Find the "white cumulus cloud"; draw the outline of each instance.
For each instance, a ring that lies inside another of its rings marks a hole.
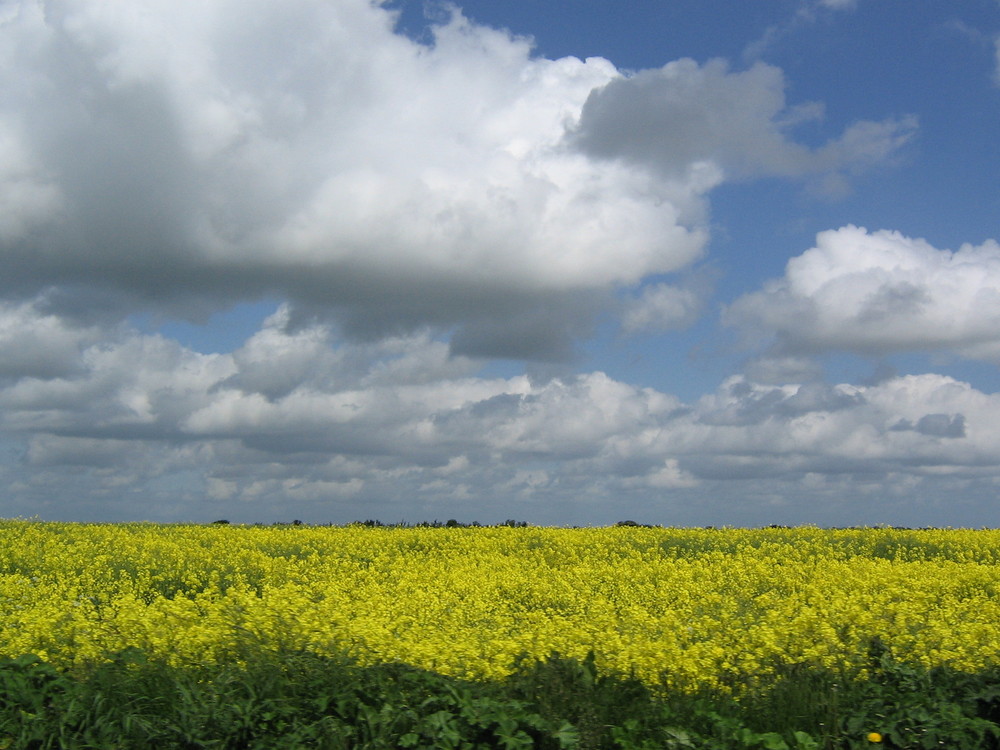
[[[954,251],[937,249],[925,241],[891,231],[870,232],[862,228],[849,226],[818,234],[816,246],[789,261],[784,276],[765,284],[763,289],[740,298],[727,309],[724,319],[755,337],[775,337],[777,351],[788,354],[843,350],[866,354],[937,349],[955,352],[968,357],[1000,362],[1000,247],[994,239],[978,245],[967,244]]]
[[[92,307],[95,299],[120,318],[140,308],[195,318],[239,301],[273,294],[315,314],[334,315],[349,334],[368,339],[407,333],[425,326],[451,331],[456,353],[560,360],[615,291],[688,266],[703,253],[708,237],[706,194],[728,176],[815,176],[854,168],[887,158],[914,130],[910,118],[857,124],[819,150],[796,144],[788,129],[815,107],[786,105],[782,71],[764,64],[733,73],[721,62],[676,61],[660,69],[625,75],[606,59],[540,58],[523,37],[475,24],[455,10],[421,43],[397,32],[395,12],[369,0],[329,3],[208,0],[182,12],[165,0],[124,3],[16,1],[2,19],[0,134],[0,292],[28,297],[54,287],[63,313]]]
[[[381,335],[423,325],[473,324],[545,303],[581,313],[575,297],[635,283],[646,275],[680,269],[700,255],[706,238],[700,212],[701,184],[665,185],[636,170],[596,162],[562,144],[591,90],[620,75],[606,59],[535,58],[527,41],[469,22],[458,11],[435,29],[432,44],[421,44],[395,32],[393,12],[367,0],[246,4],[212,0],[182,13],[172,3],[49,3],[21,0],[4,20],[0,115],[0,255],[9,269],[2,287],[29,294],[53,284],[90,287],[128,307],[159,306],[176,313],[198,298],[210,306],[271,293],[336,312],[360,334]]]

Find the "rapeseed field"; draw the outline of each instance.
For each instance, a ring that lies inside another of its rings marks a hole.
[[[428,527],[72,524],[11,520],[0,522],[0,658],[32,653],[61,669],[84,669],[132,646],[174,665],[237,662],[254,649],[347,656],[361,664],[399,662],[451,676],[484,680],[505,678],[520,659],[544,659],[553,654],[583,660],[591,652],[599,670],[634,675],[651,687],[675,690],[727,689],[793,663],[863,672],[866,649],[877,638],[902,660],[923,668],[943,665],[970,673],[1000,663],[1000,531],[780,528],[757,529]]]

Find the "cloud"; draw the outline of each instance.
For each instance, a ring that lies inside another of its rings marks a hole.
[[[97,2],[50,5],[23,0],[5,20],[0,116],[0,253],[7,269],[1,291],[30,297],[43,288],[60,287],[68,309],[75,295],[101,296],[126,312],[154,308],[178,315],[274,293],[314,310],[333,311],[352,335],[375,337],[432,326],[463,331],[460,349],[514,356],[541,356],[554,341],[564,349],[592,312],[594,296],[687,265],[701,254],[706,239],[699,183],[664,185],[644,173],[591,159],[564,146],[564,136],[591,91],[619,74],[607,60],[533,58],[528,41],[469,22],[457,10],[433,30],[433,41],[424,45],[395,32],[393,12],[367,0],[322,4],[296,0],[281,7],[214,0],[182,14],[165,1],[116,6]],[[523,331],[488,331],[493,319],[522,313],[528,326],[554,320],[535,346],[523,344]]]
[[[823,377],[823,370],[813,357],[785,355],[777,354],[772,352],[755,357],[748,361],[743,367],[743,371],[749,380],[758,383],[770,385],[777,385],[790,382],[807,383],[822,381]]]
[[[711,509],[735,479],[750,493],[757,482],[793,486],[797,494],[828,492],[843,476],[862,478],[869,487],[942,488],[942,482],[987,483],[1000,463],[1000,398],[941,375],[893,376],[869,386],[812,382],[771,384],[734,376],[693,404],[592,371],[535,382],[525,376],[487,377],[476,374],[471,361],[452,357],[447,343],[421,333],[371,343],[345,339],[325,323],[290,327],[290,310],[283,306],[240,348],[230,354],[203,355],[157,336],[121,327],[105,339],[73,338],[76,354],[54,369],[42,360],[34,374],[0,382],[0,429],[8,450],[18,445],[21,463],[0,462],[0,472],[9,488],[8,508],[56,516],[93,506],[105,517],[287,517],[288,509],[314,520],[379,516],[384,518],[456,516],[464,508],[480,517],[488,503],[504,516],[544,513],[609,521],[603,500],[617,498],[613,512],[659,514],[661,505]],[[0,317],[6,328],[15,320],[34,331],[41,347],[65,341],[65,328],[34,308],[6,309]],[[72,482],[73,497],[53,490]]]
[[[704,306],[704,292],[699,289],[660,283],[645,287],[639,296],[626,300],[622,317],[622,327],[626,333],[636,333],[644,331],[664,331],[684,328],[692,324],[699,317]]]
[[[952,415],[942,414],[926,414],[914,424],[908,420],[903,419],[891,428],[892,430],[903,431],[912,430],[922,434],[940,437],[957,438],[965,437],[965,417],[961,414]]]
[[[771,48],[777,45],[780,41],[821,20],[828,18],[830,14],[842,11],[853,11],[857,6],[859,0],[801,0],[786,21],[768,26],[761,37],[747,45],[742,56],[744,60],[750,62],[758,60]]]
[[[965,244],[956,251],[938,250],[925,241],[889,231],[869,232],[862,228],[851,226],[818,234],[816,246],[789,261],[784,276],[735,301],[724,313],[724,321],[743,330],[749,340],[772,340],[775,353],[794,355],[837,350],[869,355],[903,351],[946,350],[971,358],[1000,362],[1000,246],[993,239],[978,245]]]
[[[702,255],[708,238],[706,194],[728,176],[812,176],[849,171],[889,157],[914,129],[909,118],[857,124],[819,150],[796,143],[787,133],[793,122],[814,117],[816,106],[787,107],[782,72],[765,64],[732,73],[719,60],[700,66],[688,59],[626,77],[604,58],[550,60],[534,55],[528,40],[472,23],[456,10],[432,27],[425,43],[397,34],[393,10],[368,0],[332,3],[211,0],[183,13],[164,0],[114,5],[90,0],[69,4],[20,0],[4,15],[0,115],[0,257],[5,265],[0,294],[26,300],[48,289],[53,312],[120,320],[139,309],[197,320],[239,301],[269,296],[291,300],[304,314],[331,317],[352,337],[370,340],[430,328],[453,333],[455,353],[562,361],[615,294],[653,275],[682,270]]]
[[[574,135],[575,144],[587,154],[647,166],[670,178],[692,180],[696,174],[710,186],[727,179],[742,179],[764,176],[803,177],[863,169],[886,159],[914,134],[917,120],[910,116],[879,122],[858,122],[817,150],[791,140],[788,127],[820,114],[815,106],[793,108],[786,105],[784,76],[779,68],[757,62],[746,71],[730,72],[725,61],[715,59],[702,66],[687,58],[625,78],[616,78],[589,95]]]
[[[30,303],[16,303],[0,302],[0,379],[17,379],[27,377],[44,380],[67,375],[77,371],[81,367],[80,357],[82,350],[104,338],[104,332],[96,327],[83,327],[40,310],[38,305]]]
[[[994,39],[995,68],[993,75],[994,83],[1000,86],[1000,36]]]
[[[950,481],[985,487],[998,464],[995,397],[939,375],[887,376],[866,386],[825,384],[809,356],[835,347],[864,352],[934,346],[996,360],[995,242],[948,253],[894,234],[848,228],[821,235],[816,247],[791,262],[785,277],[731,305],[726,319],[766,344],[746,372],[693,403],[595,371],[572,373],[565,365],[605,311],[618,314],[624,333],[641,334],[689,326],[702,313],[709,289],[697,279],[670,280],[703,257],[709,238],[711,191],[726,181],[778,177],[831,186],[895,157],[917,130],[911,116],[857,121],[818,145],[796,139],[796,127],[823,118],[822,103],[788,103],[783,71],[760,62],[742,70],[684,59],[632,75],[599,58],[550,60],[535,55],[529,41],[449,12],[417,41],[398,32],[392,8],[365,0],[330,3],[208,0],[182,12],[165,0],[121,4],[19,0],[0,12],[0,334],[0,466],[7,515],[108,518],[287,520],[290,507],[311,520],[434,518],[497,507],[505,518],[613,520],[668,506],[681,523],[730,500],[737,477],[748,499],[789,487],[821,499],[846,475],[875,490],[940,488]],[[243,300],[280,300],[262,327],[229,353],[206,354],[131,326],[139,312],[198,321]],[[496,374],[491,357],[534,360],[546,377]]]
[[[947,472],[974,479],[984,467],[995,465],[997,458],[989,444],[996,434],[989,420],[1000,404],[995,396],[983,394],[958,381],[940,375],[900,376],[874,386],[762,386],[734,377],[715,394],[702,398],[696,412],[700,423],[710,426],[700,452],[686,463],[689,470],[701,478],[804,476],[811,473],[830,477],[845,475],[877,477],[908,476],[918,479]]]
[[[820,0],[819,3],[823,7],[834,10],[853,10],[857,5],[858,0]]]

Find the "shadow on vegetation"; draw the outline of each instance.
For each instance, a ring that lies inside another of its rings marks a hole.
[[[140,650],[127,650],[84,673],[65,673],[31,655],[0,662],[0,746],[9,750],[55,748],[161,748],[165,749],[320,748],[550,748],[666,750],[676,748],[794,750],[889,748],[1000,748],[1000,668],[970,675],[945,668],[924,670],[899,661],[877,640],[870,647],[864,680],[801,664],[782,666],[774,676],[719,690],[691,693],[655,691],[629,675],[599,673],[592,656],[582,661],[553,656],[542,662],[521,659],[507,680],[471,683],[396,663],[362,667],[349,661],[303,653],[248,652],[238,663],[177,668],[147,658]]]

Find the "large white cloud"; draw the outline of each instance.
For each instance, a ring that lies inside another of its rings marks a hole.
[[[595,162],[560,145],[590,91],[619,74],[607,60],[533,59],[528,42],[466,21],[457,11],[426,46],[394,32],[394,14],[367,0],[328,3],[300,0],[282,4],[212,1],[180,13],[173,3],[23,2],[3,20],[0,197],[0,252],[13,272],[4,276],[7,291],[80,284],[118,291],[126,304],[166,304],[203,295],[216,304],[269,291],[344,311],[356,327],[382,331],[429,322],[447,326],[531,306],[544,298],[571,305],[573,295],[637,282],[648,273],[675,270],[698,258],[705,240],[698,185],[664,185],[635,170]]]
[[[948,350],[972,358],[1000,361],[1000,247],[994,239],[978,245],[967,244],[954,251],[936,249],[925,241],[890,231],[870,232],[862,228],[849,226],[818,234],[815,247],[788,261],[784,277],[767,283],[762,290],[742,297],[728,308],[724,318],[753,337],[775,337],[778,353],[788,354],[843,350],[866,354],[907,351]]]
[[[395,31],[395,14],[374,0],[207,1],[182,11],[166,0],[114,3],[91,0],[17,0],[0,19],[0,254],[5,268],[0,293],[27,297],[54,286],[60,313],[92,308],[98,298],[110,314],[154,307],[190,317],[267,293],[291,299],[308,309],[336,313],[348,332],[369,338],[415,330],[424,324],[455,332],[454,350],[479,355],[564,358],[613,290],[689,265],[702,254],[707,238],[706,193],[729,174],[802,176],[831,173],[882,159],[912,132],[910,120],[857,124],[819,150],[811,150],[788,137],[789,123],[816,109],[786,106],[781,71],[761,64],[741,73],[686,60],[628,77],[603,58],[549,60],[533,55],[529,41],[469,22],[457,10],[422,44]]]

